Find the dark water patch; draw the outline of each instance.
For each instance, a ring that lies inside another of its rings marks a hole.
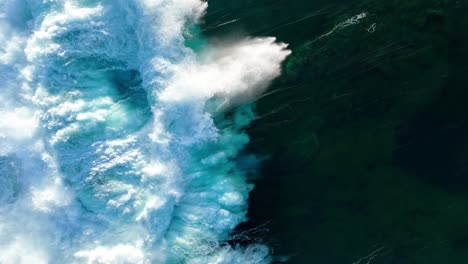
[[[126,100],[130,104],[134,106],[139,106],[147,109],[149,108],[146,91],[142,88],[142,80],[139,71],[135,70],[117,70],[112,73],[111,77],[112,81],[116,88],[118,93],[121,100]]]
[[[116,70],[111,73],[111,80],[117,92],[117,97],[115,100],[122,103],[130,108],[129,114],[133,124],[134,124],[133,129],[138,130],[148,122],[152,116],[147,91],[143,87],[140,72],[136,70]]]
[[[269,158],[264,162],[251,197],[249,212],[250,221],[238,228],[244,231],[267,223],[269,232],[261,238],[270,244],[275,254],[291,256],[289,263],[465,263],[468,259],[464,236],[468,219],[468,198],[465,189],[467,128],[465,120],[467,94],[464,88],[468,82],[466,65],[468,40],[467,33],[466,4],[462,1],[309,1],[229,1],[210,1],[207,23],[240,17],[240,21],[207,30],[206,34],[213,36],[245,31],[261,35],[269,30],[282,41],[291,43],[293,53],[285,65],[284,74],[270,89],[292,88],[268,96],[257,101],[258,118],[248,130],[252,140],[247,150]],[[342,22],[362,12],[367,12],[367,17],[360,22],[336,31],[326,37],[317,38]],[[298,20],[322,9],[327,11],[314,17],[290,24],[285,22]]]
[[[466,117],[468,110],[466,102],[468,92],[465,87],[467,82],[466,75],[468,68],[466,61],[468,54],[465,47],[468,35],[461,30],[468,23],[458,19],[446,22],[446,18],[441,17],[440,13],[432,11],[429,20],[431,24],[447,24],[455,34],[447,35],[446,43],[447,47],[446,58],[448,67],[447,74],[443,76],[444,83],[438,95],[434,101],[401,128],[399,137],[400,145],[395,154],[397,163],[413,171],[418,175],[437,184],[447,187],[451,190],[468,191],[468,123]],[[454,10],[453,15],[461,15],[458,10]]]

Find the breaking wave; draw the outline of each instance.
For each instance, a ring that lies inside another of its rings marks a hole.
[[[289,53],[285,44],[277,43],[274,38],[245,39],[218,47],[207,45],[193,49],[186,43],[197,36],[192,31],[205,13],[207,4],[199,0],[8,0],[0,2],[0,187],[0,263],[269,263],[269,249],[260,243],[248,246],[232,245],[226,242],[234,228],[246,219],[248,195],[252,187],[246,180],[246,173],[242,150],[249,140],[243,129],[255,116],[250,105],[241,105],[228,115],[226,109],[262,92],[280,72],[280,65]]]

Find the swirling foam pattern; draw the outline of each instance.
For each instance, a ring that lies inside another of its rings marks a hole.
[[[196,52],[187,46],[187,40],[194,37],[190,31],[204,15],[207,4],[199,0],[5,0],[0,3],[0,206],[0,263],[264,263],[269,262],[268,247],[256,244],[245,247],[228,244],[229,235],[239,223],[246,220],[248,194],[252,187],[247,181],[238,157],[249,139],[242,129],[255,117],[250,106],[236,107],[233,115],[224,115],[223,111],[231,105],[263,91],[271,80],[280,75],[280,65],[289,53],[284,44],[278,43],[272,38],[247,39],[217,47],[206,46]]]

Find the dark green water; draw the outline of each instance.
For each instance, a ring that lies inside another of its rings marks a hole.
[[[257,101],[260,118],[248,129],[252,139],[249,150],[266,157],[250,201],[249,222],[242,226],[242,230],[265,225],[270,231],[257,235],[273,248],[274,254],[291,256],[288,263],[332,264],[337,263],[392,263],[403,264],[468,263],[468,3],[463,0],[380,0],[315,1],[295,0],[211,0],[203,31],[209,38],[271,35],[290,44],[293,53],[284,66],[284,74],[272,87],[276,92]],[[341,24],[364,11],[367,15],[356,23]],[[319,38],[334,29],[332,34]],[[217,25],[237,19],[223,26]]]

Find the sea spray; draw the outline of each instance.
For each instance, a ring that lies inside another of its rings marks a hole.
[[[59,1],[18,0],[1,3],[0,19],[0,72],[2,105],[0,109],[3,119],[0,123],[0,171],[2,194],[0,198],[0,263],[268,263],[268,250],[264,245],[234,246],[225,243],[236,226],[246,219],[248,193],[253,187],[246,182],[245,172],[236,161],[240,152],[249,140],[243,129],[255,117],[250,106],[237,107],[234,113],[228,117],[221,113],[227,108],[263,91],[280,72],[280,65],[289,53],[284,44],[277,43],[273,38],[247,39],[219,47],[204,46],[197,54],[186,45],[189,32],[204,14],[207,4],[198,0],[82,1]]]

